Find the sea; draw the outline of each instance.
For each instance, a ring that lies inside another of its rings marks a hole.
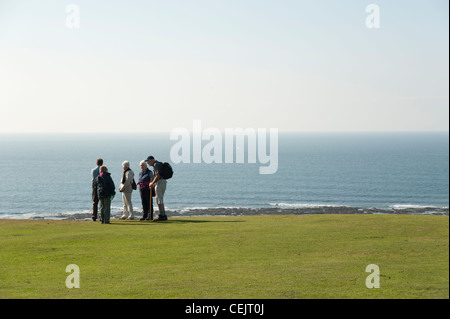
[[[278,168],[274,174],[260,174],[260,167],[268,164],[253,163],[247,159],[242,163],[223,163],[188,162],[174,163],[171,159],[171,150],[177,142],[170,139],[170,133],[62,134],[0,134],[0,219],[89,219],[92,207],[91,192],[91,173],[97,158],[103,158],[118,189],[122,175],[122,162],[128,160],[137,176],[140,162],[152,154],[159,161],[171,163],[174,171],[173,178],[169,179],[164,200],[168,216],[271,214],[356,213],[429,214],[448,215],[449,199],[449,132],[287,133],[279,132],[277,152]],[[123,205],[121,195],[118,191],[112,202],[112,216],[116,217],[121,215]],[[133,192],[133,205],[137,218],[142,209],[139,193]]]

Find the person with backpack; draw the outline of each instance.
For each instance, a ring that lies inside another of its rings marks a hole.
[[[158,218],[153,221],[167,221],[167,216],[165,211],[164,202],[163,197],[164,199],[164,194],[166,190],[167,183],[167,179],[171,178],[173,174],[173,171],[170,165],[166,162],[162,163],[158,161],[152,156],[148,156],[146,161],[149,166],[153,166],[154,170],[154,180],[150,183],[150,187],[155,187],[156,199],[157,205],[158,203],[159,214]]]
[[[97,193],[100,204],[100,218],[102,224],[110,224],[110,214],[111,202],[115,195],[115,186],[110,174],[106,166],[101,166],[99,170],[100,174],[95,178],[94,183],[94,188]]]

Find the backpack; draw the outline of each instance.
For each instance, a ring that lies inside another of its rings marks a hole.
[[[161,171],[160,173],[162,178],[164,179],[168,179],[172,178],[173,174],[173,170],[170,164],[166,162],[163,162],[161,165]]]

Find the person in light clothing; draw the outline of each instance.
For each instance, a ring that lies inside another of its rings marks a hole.
[[[130,220],[134,219],[133,212],[132,200],[132,196],[133,186],[132,186],[134,178],[135,173],[131,170],[129,161],[123,161],[122,166],[124,171],[119,189],[120,192],[122,192],[123,206],[123,213],[120,219],[126,219]]]

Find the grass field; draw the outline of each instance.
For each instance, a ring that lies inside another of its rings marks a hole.
[[[204,217],[174,218],[162,223],[135,220],[131,221],[112,220],[112,224],[106,225],[91,221],[21,220],[0,220],[0,298],[251,298],[299,299],[304,298],[449,298],[449,216],[373,215],[286,215],[282,216]],[[366,284],[366,267],[370,264],[377,264],[380,270],[380,288],[367,289]],[[67,289],[66,283],[68,264],[77,264],[80,270],[80,288]]]

